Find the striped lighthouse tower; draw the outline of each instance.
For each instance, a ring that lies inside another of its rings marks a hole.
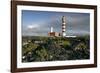
[[[64,15],[62,18],[62,36],[65,37],[66,35],[66,29],[65,31],[66,27],[66,19]]]

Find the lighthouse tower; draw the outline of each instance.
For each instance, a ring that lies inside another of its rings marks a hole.
[[[50,30],[51,34],[53,31],[53,27],[51,27],[51,32]]]
[[[66,31],[65,33],[66,29],[66,19],[64,15],[62,18],[62,36],[65,37],[66,35]]]

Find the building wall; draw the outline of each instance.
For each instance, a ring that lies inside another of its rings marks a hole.
[[[60,35],[60,33],[56,32],[50,32],[49,31],[48,36],[57,37],[61,36]]]

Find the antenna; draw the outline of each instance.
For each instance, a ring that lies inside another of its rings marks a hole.
[[[51,27],[51,31],[49,32],[53,32],[54,30],[53,26],[55,25],[55,18],[56,20],[55,16],[51,16],[51,20],[52,22]]]

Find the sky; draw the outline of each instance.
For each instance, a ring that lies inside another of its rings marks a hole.
[[[22,35],[25,36],[47,36],[48,34],[49,31],[50,33],[50,28],[53,27],[53,31],[56,32],[57,32],[61,33],[62,29],[61,30],[62,24],[62,16],[65,16],[66,20],[66,35],[71,36],[69,35],[73,36],[71,35],[75,36],[80,35],[89,35],[90,33],[90,14],[88,13],[84,13],[68,12],[56,12],[46,11],[42,11],[26,10],[22,10]]]

